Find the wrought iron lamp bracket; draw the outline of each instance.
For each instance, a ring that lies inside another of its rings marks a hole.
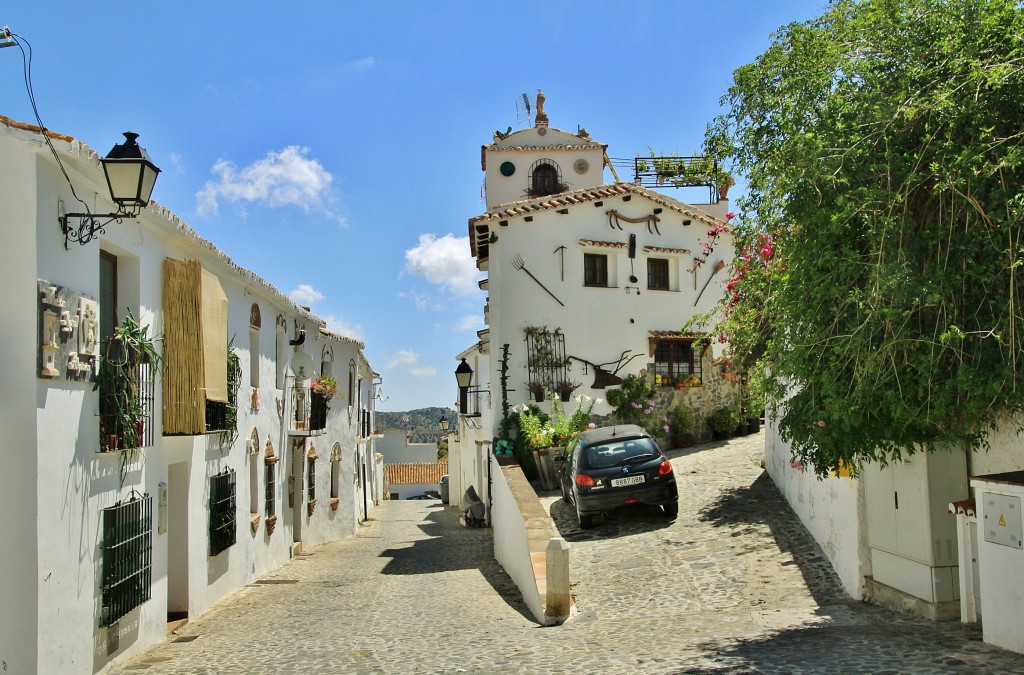
[[[60,226],[64,235],[64,242],[65,250],[70,250],[69,243],[75,241],[81,245],[85,245],[101,234],[105,234],[105,227],[114,221],[118,223],[127,218],[135,218],[137,214],[129,212],[118,212],[116,213],[97,214],[89,213],[68,213],[59,217]],[[77,228],[68,222],[75,218],[79,219]],[[99,221],[106,218],[103,222]]]

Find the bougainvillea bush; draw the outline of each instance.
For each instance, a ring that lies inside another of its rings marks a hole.
[[[780,28],[766,52],[734,73],[734,83],[722,100],[726,111],[709,127],[706,151],[722,157],[746,179],[747,190],[732,224],[738,254],[716,319],[734,365],[754,379],[761,378],[770,407],[779,405],[780,431],[800,459],[819,475],[865,458],[883,461],[949,444],[980,449],[994,424],[1024,409],[1024,314],[1021,310],[1024,251],[1022,172],[1024,165],[1024,8],[1011,0],[837,0],[820,18]]]

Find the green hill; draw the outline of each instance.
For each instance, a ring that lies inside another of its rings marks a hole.
[[[410,442],[417,443],[424,443],[437,442],[441,433],[439,426],[439,421],[443,415],[452,423],[452,429],[457,422],[457,414],[455,410],[441,407],[429,407],[410,411],[388,412],[375,411],[375,420],[377,429],[381,431],[404,431],[410,435]]]

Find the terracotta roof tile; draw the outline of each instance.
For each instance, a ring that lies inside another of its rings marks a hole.
[[[615,248],[626,248],[628,245],[624,242],[602,241],[599,240],[579,239],[579,245],[584,246]]]
[[[725,225],[728,231],[732,231],[725,222],[700,209],[634,183],[619,182],[531,199],[508,202],[495,210],[487,212],[469,219],[470,244],[472,256],[482,259],[487,258],[489,252],[486,237],[491,223],[511,218],[617,196],[640,195],[686,219],[702,223],[710,227],[717,225]]]
[[[689,254],[692,252],[688,249],[671,248],[648,245],[643,248],[643,253],[656,253],[681,254]]]
[[[437,484],[440,480],[441,476],[448,473],[448,461],[429,463],[416,463],[384,464],[386,480],[389,485],[412,484]]]

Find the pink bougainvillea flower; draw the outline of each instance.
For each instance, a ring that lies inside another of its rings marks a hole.
[[[732,212],[727,212],[725,216],[726,220],[730,220],[734,218],[736,213]]]

